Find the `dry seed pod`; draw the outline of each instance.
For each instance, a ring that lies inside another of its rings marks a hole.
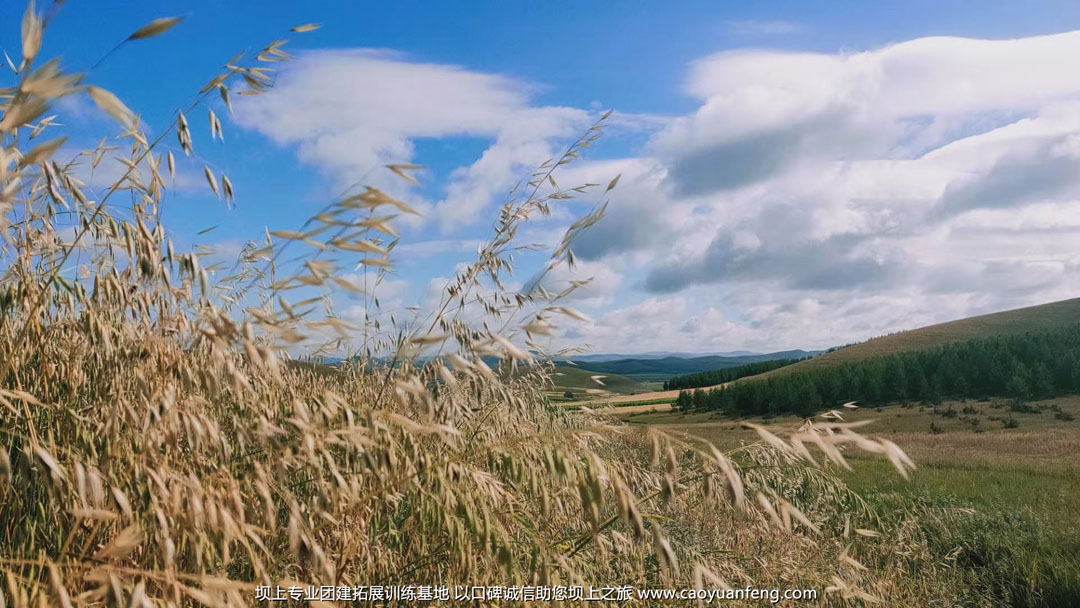
[[[129,36],[128,40],[135,40],[149,38],[157,36],[167,31],[177,25],[183,19],[180,17],[171,17],[169,18],[160,18],[153,21],[135,32]]]

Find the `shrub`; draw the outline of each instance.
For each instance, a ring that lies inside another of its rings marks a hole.
[[[1037,413],[1041,412],[1041,409],[1029,403],[1020,401],[1013,401],[1010,406],[1010,411],[1018,413]]]

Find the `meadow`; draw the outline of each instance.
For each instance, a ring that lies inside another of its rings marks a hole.
[[[769,371],[757,378],[777,377],[839,366],[879,357],[926,350],[957,342],[1052,331],[1066,325],[1075,324],[1080,317],[1080,298],[1076,298],[962,319],[885,335],[856,344],[845,346],[796,364]]]
[[[49,14],[30,4],[21,25],[21,57],[12,58],[0,95],[0,607],[251,606],[259,587],[630,585],[640,588],[794,588],[819,590],[825,606],[1064,605],[1076,598],[1068,541],[1055,541],[1062,560],[1025,562],[995,549],[999,522],[963,519],[978,487],[994,492],[990,478],[977,480],[943,508],[936,487],[965,478],[965,469],[930,477],[944,437],[968,437],[951,427],[928,438],[916,410],[853,413],[879,417],[894,433],[867,434],[843,421],[776,419],[748,434],[735,420],[651,413],[622,422],[609,412],[574,411],[551,402],[557,371],[537,340],[584,318],[559,294],[506,288],[515,261],[537,249],[516,239],[529,220],[550,214],[553,202],[578,197],[594,205],[539,255],[542,268],[574,267],[574,239],[602,219],[618,178],[604,184],[557,185],[557,169],[580,158],[604,133],[608,111],[557,156],[541,163],[498,208],[490,237],[445,286],[436,305],[404,323],[381,313],[376,293],[393,270],[398,217],[417,213],[407,200],[370,185],[352,187],[300,226],[266,227],[264,238],[246,244],[233,264],[219,264],[205,247],[175,244],[161,209],[172,200],[178,162],[196,166],[221,205],[244,200],[243,188],[199,153],[223,139],[235,98],[269,93],[278,64],[291,59],[287,40],[319,29],[300,24],[258,51],[233,57],[162,124],[148,125],[119,96],[48,56]],[[1006,471],[997,492],[1008,505],[1039,495],[1061,496],[1009,520],[1023,556],[1053,557],[1039,545],[1025,550],[1029,523],[1064,515],[1073,468],[1061,467],[1061,486],[1040,472],[1035,492],[1022,491],[1023,469]],[[1057,431],[1020,412],[1020,428],[972,436],[991,470],[1007,446],[1027,455],[1038,442],[1055,441],[1035,471],[1057,471],[1053,450],[1076,446],[1068,425]],[[63,115],[68,97],[77,97],[110,118],[79,126],[101,131],[97,146],[75,150],[65,145],[78,116]],[[370,315],[359,325],[346,322],[332,310],[333,295],[362,294]],[[109,54],[173,32],[181,18],[162,18],[134,31]],[[348,361],[336,369],[293,361],[297,353],[349,352]],[[380,168],[407,189],[417,183],[412,164]],[[120,173],[104,185],[88,185],[86,172],[105,163]],[[900,444],[907,442],[925,463],[919,469]],[[1039,433],[1034,443],[1011,439],[1024,432]],[[1074,402],[1062,401],[1060,411],[1077,414]],[[993,423],[991,404],[978,416]],[[317,598],[309,606],[338,605]]]
[[[550,398],[556,401],[578,401],[584,399],[592,399],[615,395],[634,394],[648,392],[648,387],[640,382],[620,375],[595,372],[570,365],[559,365],[551,371],[550,376],[554,386],[549,394]],[[571,397],[566,396],[567,392],[571,393]]]
[[[870,424],[860,429],[868,435],[886,437],[903,446],[919,465],[908,482],[894,476],[888,463],[859,453],[851,454],[851,470],[838,473],[849,487],[863,496],[886,525],[917,521],[936,559],[952,564],[971,587],[997,596],[1003,604],[1071,606],[1080,601],[1080,516],[1080,457],[1080,397],[1067,397],[1030,403],[1017,411],[1010,399],[947,401],[936,407],[916,404],[897,404],[839,412],[845,422]],[[714,413],[640,412],[623,416],[630,423],[700,437],[728,449],[758,440],[755,432],[742,424],[746,421],[759,422],[778,434],[801,425],[803,420],[795,416],[741,420]]]

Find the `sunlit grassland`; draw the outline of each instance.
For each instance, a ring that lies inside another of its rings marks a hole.
[[[289,60],[287,38],[319,29],[301,24],[257,53],[235,57],[168,121],[147,125],[122,99],[39,52],[52,50],[44,34],[54,15],[29,4],[21,25],[22,51],[0,81],[0,463],[0,606],[252,606],[257,587],[621,585],[673,588],[814,588],[839,605],[880,596],[900,605],[924,604],[926,586],[907,585],[905,564],[869,571],[849,556],[847,546],[886,553],[873,537],[848,538],[842,523],[865,520],[867,511],[841,481],[779,443],[723,452],[659,432],[640,437],[606,418],[550,406],[552,355],[533,354],[535,341],[585,317],[564,302],[585,280],[554,293],[507,286],[516,260],[531,252],[546,270],[573,266],[576,237],[601,220],[616,183],[560,187],[553,174],[597,142],[611,113],[598,114],[582,135],[535,169],[498,207],[490,236],[444,286],[432,307],[407,320],[381,309],[376,293],[394,267],[398,216],[418,214],[414,206],[371,184],[348,189],[301,225],[273,227],[242,248],[233,266],[214,264],[206,248],[175,245],[161,209],[172,206],[177,163],[201,165],[208,190],[225,205],[256,203],[213,162],[234,97],[265,94],[274,84],[275,64]],[[539,249],[516,238],[525,223],[552,215],[551,206],[576,197],[594,203],[551,247]],[[798,434],[833,452],[840,443],[893,456],[898,476],[911,467],[899,446],[816,429]],[[332,308],[342,291],[367,294],[364,320],[348,324]],[[120,42],[115,53],[172,30],[181,17],[155,19]],[[122,166],[120,178],[92,187],[79,179],[80,164]],[[61,100],[86,98],[114,121],[88,123]],[[413,165],[387,165],[395,189],[418,185]],[[303,353],[349,354],[341,367],[290,361]],[[99,146],[79,152],[64,148],[65,142],[102,129]],[[926,563],[929,580],[951,585],[951,571]],[[371,287],[348,280],[360,266]]]
[[[603,398],[615,395],[627,395],[646,392],[648,388],[644,385],[632,379],[617,374],[603,374],[567,365],[559,365],[552,370],[550,377],[553,387],[545,393],[552,402],[577,402],[583,399],[592,399]]]
[[[951,343],[989,337],[1014,335],[1051,330],[1073,323],[1080,317],[1080,298],[1061,301],[962,319],[895,333],[858,343],[788,366],[756,376],[754,380],[833,367],[849,363],[863,361],[881,356],[928,349]]]
[[[884,522],[917,522],[936,559],[956,565],[971,588],[986,591],[1013,605],[1072,606],[1080,599],[1080,465],[1080,397],[1068,397],[1033,403],[1034,412],[1015,411],[1007,400],[947,402],[936,408],[918,405],[898,405],[841,412],[847,422],[873,421],[861,430],[870,436],[882,436],[903,445],[919,466],[908,482],[893,475],[891,466],[881,459],[856,453],[847,454],[853,470],[841,472],[841,477],[871,504]],[[650,412],[624,417],[632,424],[655,426],[671,432],[703,437],[720,446],[733,447],[756,440],[757,434],[739,421],[717,413]],[[763,421],[776,432],[802,424],[804,420],[790,416]],[[1009,417],[1016,421],[1016,428],[1004,428]]]

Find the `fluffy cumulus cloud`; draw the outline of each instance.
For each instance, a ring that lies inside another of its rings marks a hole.
[[[389,163],[414,162],[416,140],[466,137],[487,139],[491,144],[473,164],[456,169],[446,187],[445,197],[428,209],[427,216],[448,230],[473,222],[494,196],[505,193],[522,175],[525,170],[553,154],[553,143],[577,132],[589,119],[590,113],[574,108],[530,105],[529,87],[509,77],[466,70],[457,66],[414,62],[394,52],[373,50],[341,50],[309,52],[286,67],[271,93],[245,99],[237,114],[242,125],[260,131],[278,143],[297,146],[300,159],[325,171],[343,186],[376,180],[374,169]]]
[[[796,164],[818,164],[829,161],[892,158],[911,158],[956,139],[1052,109],[1056,104],[1075,99],[1080,89],[1080,79],[1070,77],[1069,57],[1080,45],[1080,32],[1019,40],[991,41],[950,38],[919,39],[870,52],[831,55],[756,51],[723,53],[699,61],[693,68],[688,91],[704,102],[695,113],[676,122],[657,142],[662,155],[669,160],[674,187],[687,193],[723,191],[772,177]]]
[[[696,350],[832,345],[918,325],[1077,295],[1080,288],[1075,242],[1080,233],[1080,82],[1068,62],[1080,49],[1080,32],[1020,39],[995,41],[952,38],[918,39],[867,52],[832,54],[749,51],[726,52],[702,59],[692,66],[687,91],[702,102],[695,112],[672,121],[648,146],[646,158],[634,159],[629,187],[617,197],[629,212],[608,230],[586,238],[581,251],[597,262],[631,254],[642,260],[638,288],[647,295],[619,310],[606,311],[580,335],[604,343],[617,340],[612,329],[629,314],[639,329],[653,323],[670,348],[692,333]],[[640,307],[671,310],[673,319],[653,322]]]
[[[598,277],[595,288],[578,299],[595,320],[568,330],[562,339],[609,351],[683,350],[700,351],[829,346],[953,318],[1074,296],[1080,293],[1080,258],[1075,245],[1080,234],[1080,78],[1071,61],[1080,51],[1080,32],[1011,40],[921,38],[871,51],[828,54],[758,50],[723,52],[692,64],[685,92],[700,102],[695,112],[665,122],[644,147],[623,159],[572,164],[562,182],[600,182],[622,173],[606,219],[574,243],[585,274]],[[251,124],[276,123],[265,131],[282,143],[298,144],[302,158],[344,173],[388,159],[410,160],[415,138],[479,135],[493,142],[480,158],[455,172],[433,214],[444,225],[470,221],[483,203],[470,193],[497,193],[587,117],[583,110],[531,106],[526,88],[514,80],[452,67],[409,63],[395,56],[368,52],[313,53],[281,78],[281,90],[252,107]],[[327,107],[348,100],[348,113]]]

